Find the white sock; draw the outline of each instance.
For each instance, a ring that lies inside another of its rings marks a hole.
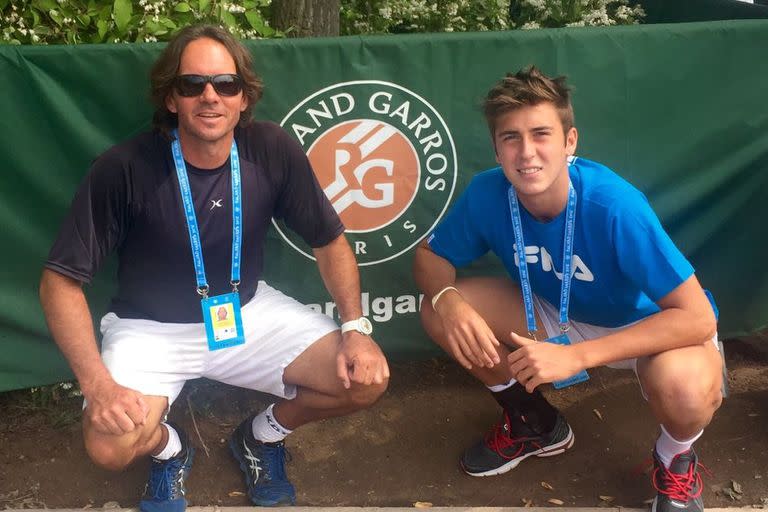
[[[274,404],[271,404],[268,408],[254,418],[252,424],[252,430],[255,439],[264,442],[272,443],[281,441],[293,431],[281,425],[276,419],[273,414]]]
[[[499,392],[509,388],[518,382],[513,378],[508,383],[491,386],[487,386],[488,389],[492,392]]]
[[[688,451],[696,440],[700,438],[703,433],[703,429],[691,438],[683,441],[679,441],[673,438],[667,431],[663,425],[660,425],[661,433],[658,438],[656,444],[656,452],[661,462],[668,468],[676,455]]]
[[[181,452],[182,448],[181,440],[176,430],[166,423],[159,424],[168,431],[168,439],[166,444],[162,451],[156,455],[153,455],[154,458],[160,460],[168,460]]]

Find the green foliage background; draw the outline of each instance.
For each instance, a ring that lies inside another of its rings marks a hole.
[[[0,0],[0,27],[2,42],[13,44],[68,44],[91,43],[144,42],[168,40],[177,29],[193,23],[212,23],[222,25],[241,38],[248,39],[263,37],[282,37],[281,33],[271,28],[266,20],[266,12],[271,0],[239,0],[235,1],[203,0],[184,0],[180,2],[165,0],[81,0]]]
[[[271,0],[137,0],[0,0],[0,44],[63,44],[167,41],[178,28],[194,23],[212,23],[224,26],[241,39],[285,37],[285,33],[270,27]],[[642,8],[629,0],[395,0],[394,0],[340,0],[340,35],[424,32],[453,32],[502,30],[516,28],[528,29],[548,27],[613,25],[637,23],[644,15]]]

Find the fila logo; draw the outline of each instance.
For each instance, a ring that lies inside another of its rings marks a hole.
[[[455,186],[457,174],[457,156],[450,131],[439,113],[426,99],[400,85],[389,82],[366,80],[335,84],[313,93],[297,104],[280,123],[304,148],[320,185],[343,223],[360,266],[375,265],[398,257],[412,248],[432,230],[446,210]],[[289,245],[308,258],[314,259],[310,248],[280,221],[273,220],[277,231]]]
[[[215,208],[221,208],[223,207],[222,203],[223,199],[220,199],[216,200],[210,200],[212,204],[209,211],[214,209]]]
[[[525,261],[529,264],[536,264],[540,262],[543,272],[553,272],[560,281],[563,277],[562,272],[558,272],[554,267],[552,256],[545,247],[531,246],[525,246]],[[578,255],[574,254],[572,262],[573,274],[573,278],[582,281],[591,282],[595,279],[592,272]],[[514,253],[514,264],[519,267],[520,262],[517,250],[517,245],[513,243]]]

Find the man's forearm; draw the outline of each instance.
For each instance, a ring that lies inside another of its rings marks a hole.
[[[81,386],[86,397],[96,382],[106,378],[111,378],[99,355],[91,315],[80,283],[46,268],[43,273],[40,285],[40,297],[47,324],[52,336],[67,360]]]
[[[357,263],[353,253],[344,235],[342,234],[326,246],[314,249],[314,254],[317,259],[318,267],[325,286],[335,302],[342,322],[352,320],[362,316],[360,282]]]

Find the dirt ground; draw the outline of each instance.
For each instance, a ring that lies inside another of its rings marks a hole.
[[[458,467],[458,456],[497,419],[497,406],[488,393],[457,366],[446,360],[393,363],[390,390],[372,410],[303,427],[289,437],[287,443],[292,458],[287,470],[297,488],[299,506],[411,506],[416,502],[429,502],[437,506],[551,506],[550,499],[561,500],[565,506],[615,506],[640,507],[654,495],[647,475],[656,429],[631,372],[603,369],[591,371],[591,381],[563,391],[546,390],[552,402],[563,410],[574,431],[577,443],[566,454],[550,459],[529,459],[507,475],[484,478],[467,477]],[[134,507],[144,486],[148,464],[138,464],[121,473],[110,473],[93,467],[86,456],[78,422],[80,401],[74,398],[50,407],[30,408],[23,392],[0,393],[0,508],[47,508]],[[711,476],[705,476],[704,503],[709,507],[751,506],[768,508],[768,336],[726,341],[730,394],[696,448]],[[187,429],[198,451],[187,487],[190,505],[247,506],[243,479],[224,441],[245,415],[266,405],[265,395],[203,381],[189,384],[173,409],[170,417]]]

